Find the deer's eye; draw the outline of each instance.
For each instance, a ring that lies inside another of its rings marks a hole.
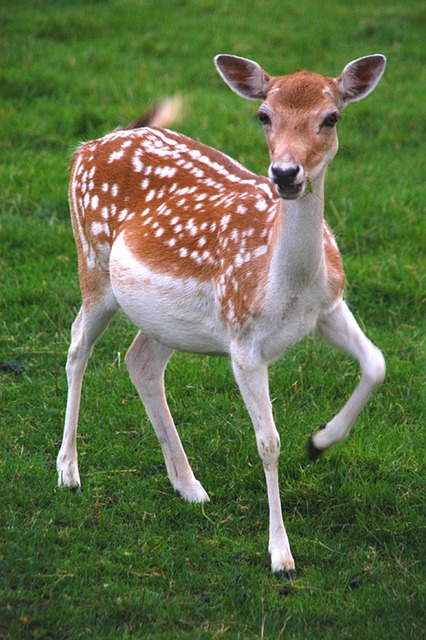
[[[271,119],[269,115],[266,111],[262,110],[259,110],[258,114],[258,118],[261,123],[263,126],[267,126],[271,124]]]
[[[321,127],[331,128],[334,128],[340,118],[340,116],[338,112],[334,112],[330,114],[323,120]]]

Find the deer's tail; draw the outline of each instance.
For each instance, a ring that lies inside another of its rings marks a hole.
[[[176,96],[174,97],[165,99],[160,101],[155,104],[146,112],[126,126],[118,127],[118,130],[130,130],[148,126],[161,127],[167,127],[175,123],[181,116],[183,108],[183,102],[181,97]]]

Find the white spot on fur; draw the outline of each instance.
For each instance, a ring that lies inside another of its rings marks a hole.
[[[194,219],[192,218],[186,223],[185,227],[189,232],[192,236],[196,235],[198,231],[198,227],[194,224]]]
[[[96,236],[99,235],[104,234],[109,235],[109,230],[107,225],[101,222],[96,221],[91,223],[91,230],[92,234]]]
[[[144,165],[140,158],[142,154],[141,150],[137,150],[132,159],[132,164],[134,168],[135,172],[142,172],[144,168]]]
[[[176,167],[168,166],[159,166],[155,169],[154,173],[160,177],[161,178],[170,178],[174,176],[177,170]]]
[[[265,211],[268,207],[266,200],[263,198],[259,198],[255,204],[256,209],[261,212]]]
[[[120,160],[124,155],[124,150],[122,149],[118,150],[120,151],[115,151],[110,154],[108,162],[111,163],[115,161]]]
[[[231,215],[228,214],[228,215],[223,216],[220,222],[220,226],[223,231],[227,228],[228,225],[231,218]]]
[[[264,254],[268,251],[268,247],[266,245],[262,245],[258,247],[253,251],[253,256],[256,257],[258,257]]]

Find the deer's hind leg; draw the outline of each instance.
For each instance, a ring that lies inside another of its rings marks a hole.
[[[136,388],[143,403],[148,416],[154,428],[162,449],[169,477],[176,491],[187,500],[195,502],[205,502],[209,500],[209,496],[195,477],[190,466],[168,406],[166,399],[164,384],[164,374],[168,361],[173,353],[172,349],[139,332],[132,344],[126,356],[126,362],[132,381]]]
[[[80,477],[78,468],[76,440],[81,393],[83,377],[96,340],[101,334],[117,311],[118,306],[110,289],[106,289],[102,296],[96,299],[84,302],[73,324],[71,334],[71,343],[68,353],[66,368],[68,383],[68,395],[64,430],[62,444],[57,459],[58,485],[73,488],[80,487]]]

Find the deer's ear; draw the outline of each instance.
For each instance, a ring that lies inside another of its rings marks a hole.
[[[372,92],[380,80],[384,71],[386,63],[386,57],[380,54],[376,54],[360,58],[353,61],[346,65],[339,77],[335,81],[341,98],[345,105],[349,103],[361,100]]]
[[[270,80],[270,76],[255,62],[247,59],[231,55],[221,54],[214,59],[217,70],[225,82],[235,93],[244,98],[252,100],[265,100]]]

